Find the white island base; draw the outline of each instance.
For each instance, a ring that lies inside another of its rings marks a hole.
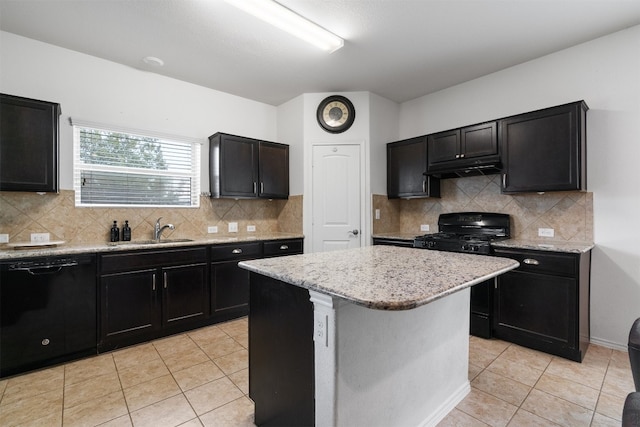
[[[409,310],[391,311],[375,310],[351,303],[343,299],[310,290],[310,298],[314,305],[315,399],[315,423],[316,427],[345,426],[351,427],[364,426],[436,426],[470,391],[468,376],[470,288],[466,288],[422,306]]]

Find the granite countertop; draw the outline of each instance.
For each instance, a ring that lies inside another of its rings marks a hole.
[[[492,247],[497,248],[502,248],[523,249],[549,251],[571,253],[585,253],[593,249],[595,245],[591,242],[575,242],[546,240],[544,241],[531,241],[516,239],[505,240],[492,242]],[[372,236],[374,238],[382,238],[412,241],[418,235],[405,233],[395,232],[397,233],[379,233]]]
[[[297,255],[240,262],[240,267],[290,284],[341,298],[372,309],[391,310],[407,310],[423,305],[518,267],[518,262],[507,258],[424,250],[380,245],[347,250]]]
[[[392,239],[401,240],[412,241],[418,236],[426,233],[419,234],[411,233],[389,232],[391,233],[378,233],[371,236],[374,238]]]
[[[148,241],[135,239],[129,242],[109,243],[111,242],[77,245],[63,244],[55,246],[47,246],[23,249],[16,249],[5,244],[0,245],[0,260],[4,260],[34,257],[92,253],[98,253],[124,251],[147,249],[158,249],[207,245],[223,244],[227,243],[261,241],[303,238],[302,234],[285,233],[275,232],[273,233],[239,234],[238,236],[222,236],[184,241],[168,238],[169,242],[157,243],[148,243]]]
[[[572,253],[585,253],[593,249],[595,245],[589,242],[578,242],[556,241],[529,241],[514,239],[508,239],[491,243],[494,248],[502,248],[525,249],[546,251]]]

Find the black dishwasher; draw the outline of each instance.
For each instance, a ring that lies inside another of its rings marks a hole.
[[[0,262],[0,376],[2,377],[96,353],[97,338],[96,291],[96,260],[93,254],[18,259]]]

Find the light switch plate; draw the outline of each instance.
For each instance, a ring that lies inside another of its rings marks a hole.
[[[543,237],[554,237],[554,229],[550,228],[538,228],[538,236]]]
[[[218,227],[216,226],[208,226],[207,231],[209,233],[218,233]]]
[[[229,222],[228,225],[228,232],[238,232],[238,223],[236,222]]]
[[[7,234],[0,234],[0,243],[8,243],[9,241],[9,235]]]
[[[428,224],[421,224],[420,229],[420,231],[429,231],[430,228]]]
[[[380,209],[375,209],[375,219],[378,220],[380,219]]]
[[[247,232],[255,232],[256,230],[256,226],[254,225],[248,225],[247,228]]]

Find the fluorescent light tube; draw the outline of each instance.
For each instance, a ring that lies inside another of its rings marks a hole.
[[[344,40],[316,24],[297,14],[285,7],[271,0],[224,0],[228,3],[252,15],[293,35],[330,53],[340,48],[344,45]]]

